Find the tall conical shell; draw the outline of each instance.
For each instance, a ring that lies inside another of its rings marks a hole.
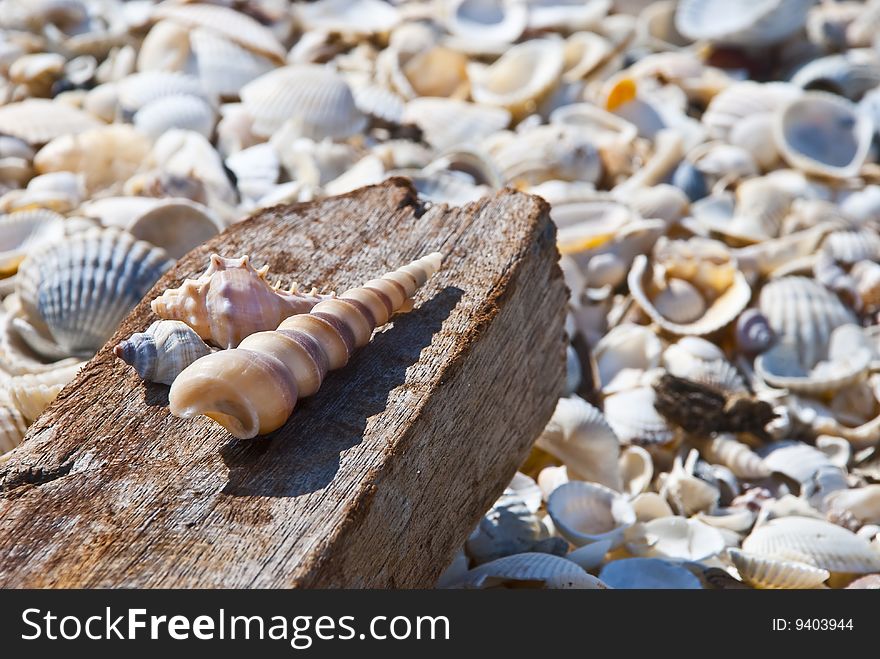
[[[307,313],[319,302],[327,297],[315,293],[301,294],[293,288],[287,292],[266,282],[268,266],[259,270],[253,269],[248,256],[237,259],[230,259],[214,254],[206,271],[196,279],[186,279],[179,288],[169,289],[151,302],[151,308],[161,319],[182,321],[194,329],[202,339],[223,348],[234,348],[248,335],[276,328],[286,318],[293,315]]]
[[[198,360],[180,374],[172,386],[169,397],[171,413],[186,419],[203,414],[217,421],[236,437],[246,439],[271,432],[281,427],[292,413],[298,398],[315,394],[327,372],[344,366],[355,349],[368,343],[375,328],[385,324],[393,313],[400,310],[414,294],[440,268],[441,254],[433,253],[357,288],[351,289],[337,298],[322,301],[309,312],[288,317],[273,331],[256,333],[243,340],[237,349],[221,351]]]
[[[141,378],[148,381],[170,385],[183,370],[198,359],[210,354],[211,350],[191,327],[180,321],[170,320],[155,321],[145,332],[136,333],[116,346],[114,351],[117,356],[135,369]]]
[[[32,253],[21,265],[16,286],[27,319],[34,328],[42,332],[69,355],[90,355],[100,348],[115,330],[122,319],[172,264],[165,251],[116,229],[94,229],[71,237],[63,242],[54,243]]]

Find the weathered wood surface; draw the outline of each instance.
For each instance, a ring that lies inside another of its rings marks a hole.
[[[497,496],[552,413],[564,379],[564,285],[556,263],[555,233],[543,200],[507,190],[464,209],[422,208],[406,181],[396,180],[328,201],[267,210],[186,255],[146,298],[201,272],[211,251],[232,257],[247,253],[281,278],[338,290],[358,284],[436,249],[447,255],[443,270],[417,294],[415,310],[390,322],[344,369],[330,373],[318,395],[300,402],[290,422],[268,437],[239,442],[206,418],[186,422],[168,415],[166,386],[145,384],[109,350],[111,345],[154,320],[146,300],[135,309],[116,334],[31,429],[26,440],[0,472],[0,587],[429,587],[485,510]]]

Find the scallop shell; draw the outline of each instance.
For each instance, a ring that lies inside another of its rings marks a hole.
[[[0,402],[0,455],[10,451],[20,444],[27,430],[25,419],[18,409],[10,404]]]
[[[556,86],[564,68],[564,46],[562,40],[548,39],[535,39],[510,47],[496,62],[485,68],[479,68],[473,65],[468,66],[468,74],[472,85],[471,94],[475,102],[505,108],[511,112],[515,118],[521,118],[535,108]]]
[[[857,111],[856,106],[841,97],[819,92],[808,92],[800,97],[789,102],[778,110],[775,116],[774,135],[777,147],[783,157],[790,165],[810,174],[835,178],[845,178],[857,175],[867,156],[874,132],[872,121]]]
[[[829,572],[806,563],[790,560],[774,559],[751,554],[731,548],[726,552],[744,581],[755,588],[768,589],[809,589],[820,588],[830,576]]]
[[[153,10],[153,17],[157,19],[167,19],[192,28],[204,28],[214,31],[248,49],[282,63],[287,52],[270,29],[262,25],[246,14],[226,7],[207,4],[161,4]]]
[[[803,517],[785,517],[772,520],[756,528],[744,541],[742,547],[743,551],[760,557],[804,561],[829,572],[848,573],[867,573],[880,571],[880,552],[865,539],[841,527],[822,520]]]
[[[739,478],[750,480],[762,479],[771,475],[771,470],[757,454],[753,452],[749,446],[738,441],[731,435],[721,434],[706,440],[699,445],[699,449],[704,459],[711,463],[726,466]]]
[[[19,102],[0,106],[0,133],[17,137],[32,145],[44,144],[58,137],[73,135],[101,126],[101,122],[86,112],[66,104],[43,99],[33,98]]]
[[[60,240],[64,235],[63,216],[48,210],[36,209],[37,210],[22,211],[0,216],[0,276],[13,274],[27,254],[45,244]]]
[[[309,30],[350,35],[370,35],[389,32],[401,21],[401,13],[398,8],[380,0],[320,0],[312,3],[294,5],[294,11],[301,24]]]
[[[593,357],[597,367],[598,383],[603,391],[609,393],[616,389],[615,379],[629,379],[633,371],[646,371],[659,367],[663,344],[652,330],[644,326],[628,323],[624,323],[612,329],[597,343],[593,351]]]
[[[462,144],[476,142],[506,128],[512,119],[510,113],[506,109],[472,103],[455,99],[422,97],[411,100],[407,103],[403,112],[402,122],[416,125],[421,129],[424,139],[437,150],[444,151]]]
[[[615,490],[622,489],[617,460],[619,449],[619,441],[599,410],[577,396],[570,398],[561,398],[548,424],[536,441],[536,445],[563,462],[568,469],[568,476],[572,479],[596,482]]]
[[[542,587],[548,589],[603,589],[608,588],[601,581],[588,573],[572,561],[548,554],[527,552],[497,559],[477,567],[467,572],[460,583],[461,587],[470,588],[515,587]]]
[[[599,574],[599,578],[611,588],[620,589],[702,589],[700,580],[687,569],[669,561],[653,558],[627,558],[613,561],[604,566]]]
[[[61,243],[52,244],[32,253],[20,266],[16,290],[22,302],[28,321],[69,355],[91,355],[110,337],[122,319],[172,264],[164,251],[116,229],[97,229],[76,235]]]
[[[446,5],[446,14],[445,23],[449,32],[460,39],[468,41],[486,41],[491,43],[506,44],[512,43],[520,37],[526,28],[528,19],[528,10],[524,2],[513,0],[450,0]]]
[[[687,519],[683,517],[674,516],[658,518],[644,523],[643,528],[644,537],[639,541],[627,542],[627,548],[635,555],[661,558],[680,559],[695,561],[703,561],[724,551],[725,545],[724,539],[720,531],[695,519]]]
[[[550,495],[547,502],[547,510],[559,533],[574,545],[579,546],[602,540],[612,540],[612,548],[623,543],[624,532],[635,522],[635,513],[626,498],[613,490],[598,484],[579,481],[571,481],[556,488]]]
[[[681,0],[676,11],[675,26],[682,35],[692,40],[706,40],[720,43],[756,47],[766,46],[779,43],[798,31],[805,25],[809,9],[813,4],[813,0]]]
[[[11,378],[5,384],[11,401],[29,423],[33,423],[57,397],[63,387],[75,377],[83,363],[76,363],[71,365],[52,369],[43,373],[22,375]]]
[[[609,395],[604,402],[604,408],[606,419],[622,443],[629,444],[664,445],[675,439],[675,433],[664,418],[654,408],[655,393],[652,387],[638,387]]]
[[[722,350],[710,342],[698,337],[682,337],[677,343],[670,346],[663,352],[663,366],[673,375],[713,387],[722,391],[735,392],[746,392],[745,383],[736,368],[726,358]]]
[[[767,467],[773,471],[783,474],[801,484],[805,484],[812,480],[815,474],[824,467],[833,466],[828,456],[820,450],[801,442],[795,441],[785,441],[767,445],[758,451]]]
[[[328,137],[336,139],[347,137],[362,131],[367,119],[357,108],[350,88],[341,76],[322,66],[303,65],[282,67],[271,71],[243,86],[241,90],[242,102],[254,121],[252,129],[256,135],[271,136],[287,121],[294,122],[302,136],[318,140]]]
[[[136,128],[154,141],[167,131],[175,128],[194,131],[209,139],[213,133],[215,122],[215,116],[213,108],[204,100],[198,96],[186,95],[168,95],[153,101],[136,112],[133,118],[133,123]]]
[[[262,56],[210,30],[202,29],[195,29],[190,34],[189,38],[195,59],[197,75],[205,91],[209,94],[224,98],[238,96],[243,86],[274,68],[272,60]]]
[[[248,336],[257,332],[273,330],[290,315],[308,313],[311,308],[327,296],[297,293],[294,287],[288,292],[272,286],[266,281],[267,267],[255,271],[247,256],[237,259],[227,259],[215,254],[211,256],[209,268],[196,279],[186,279],[179,288],[169,289],[152,301],[151,308],[160,318],[168,320],[181,320],[194,329],[202,339],[224,348],[233,348]]]
[[[125,117],[133,116],[138,110],[159,99],[169,96],[189,95],[196,96],[206,96],[200,80],[192,75],[180,72],[152,71],[146,71],[127,76],[116,85],[117,101]]]

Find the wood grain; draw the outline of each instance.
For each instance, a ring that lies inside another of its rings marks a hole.
[[[514,472],[552,412],[564,381],[564,285],[557,264],[554,229],[543,200],[508,190],[464,208],[422,207],[407,181],[398,179],[321,202],[268,209],[185,256],[134,310],[117,333],[40,418],[0,472],[0,587],[429,587]],[[203,271],[211,251],[230,257],[251,254],[255,265],[269,264],[272,275],[325,289],[354,286],[434,250],[446,253],[444,268],[417,296],[415,309],[381,329],[345,368],[330,374],[318,394],[301,402],[285,427],[264,438],[239,442],[205,417],[189,422],[168,415],[166,386],[143,384],[129,367],[113,357],[110,346],[154,320],[147,301],[163,290]]]

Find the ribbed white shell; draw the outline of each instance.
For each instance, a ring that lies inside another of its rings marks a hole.
[[[243,86],[274,68],[274,62],[219,35],[214,31],[203,29],[194,29],[190,35],[190,43],[195,56],[197,73],[203,88],[210,94],[222,97],[237,97]]]
[[[755,588],[768,589],[809,589],[820,588],[831,575],[828,571],[805,563],[790,560],[776,559],[750,554],[730,547],[728,555],[744,581]]]
[[[134,126],[154,141],[167,131],[175,128],[194,131],[209,139],[213,132],[216,117],[213,108],[200,97],[191,95],[170,95],[155,100],[146,105],[136,112],[133,118]]]
[[[760,83],[752,81],[744,81],[731,84],[712,98],[701,118],[701,122],[705,125],[711,137],[727,140],[733,128],[749,117],[770,113],[790,99],[798,97],[802,92],[796,87],[787,83]]]
[[[185,95],[204,96],[205,92],[198,78],[189,74],[178,72],[156,71],[146,71],[127,76],[117,84],[119,106],[127,115],[131,115],[154,101],[163,97]]]
[[[511,114],[503,108],[482,105],[454,99],[444,98],[420,97],[407,102],[402,117],[404,123],[413,123],[421,129],[425,140],[435,148],[442,151],[463,144],[473,144],[490,135],[506,128],[511,121]]]
[[[572,561],[549,554],[527,552],[497,559],[473,569],[464,575],[461,586],[468,588],[486,588],[496,586],[516,586],[518,582],[524,585],[539,584],[548,589],[603,589],[608,587],[599,580],[585,571]]]
[[[655,393],[651,387],[641,387],[615,393],[607,397],[604,402],[605,418],[622,443],[647,444],[667,444],[675,438],[674,431],[654,407]]]
[[[0,133],[17,137],[33,145],[43,144],[59,136],[79,133],[101,126],[101,122],[93,116],[66,103],[54,102],[46,99],[32,98],[20,102],[8,104],[0,107]]]

